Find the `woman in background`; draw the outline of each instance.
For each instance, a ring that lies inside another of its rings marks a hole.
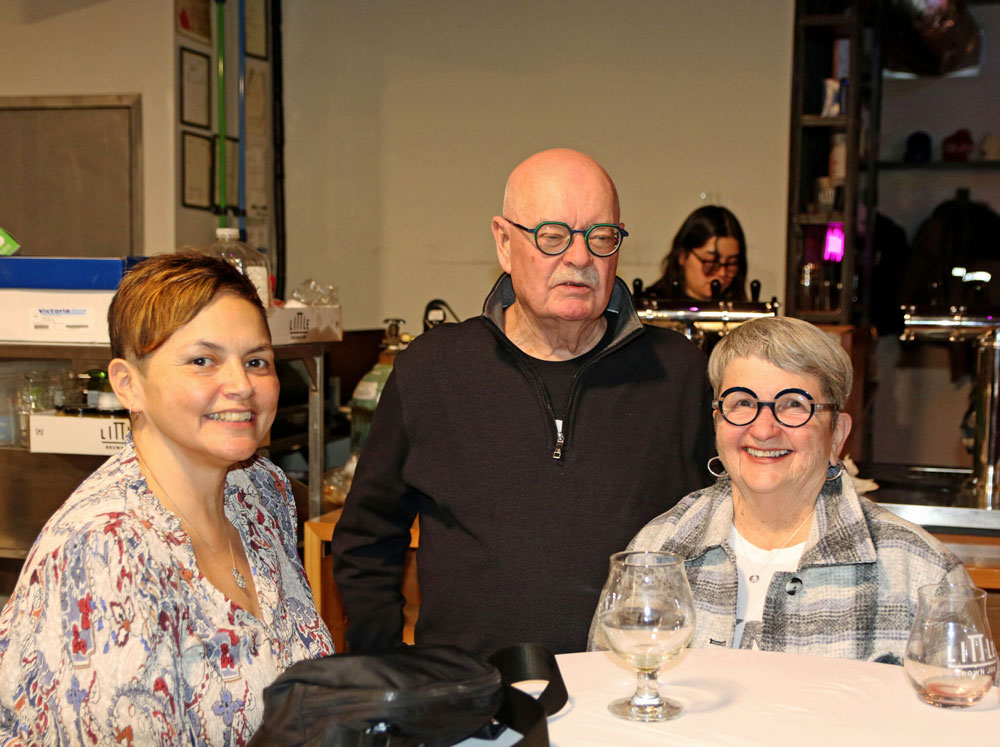
[[[733,213],[724,207],[709,205],[697,209],[688,216],[674,238],[670,252],[663,261],[663,276],[643,294],[668,299],[712,300],[711,286],[712,280],[718,280],[721,286],[721,299],[744,302],[747,298],[745,287],[747,271],[746,245],[742,228]]]
[[[112,356],[108,376],[120,401],[130,410],[131,432],[123,448],[80,485],[43,528],[26,561],[13,595],[0,616],[0,742],[63,744],[246,744],[263,718],[263,688],[295,661],[333,653],[332,640],[316,609],[296,549],[296,514],[290,486],[280,469],[255,453],[275,417],[279,389],[266,315],[252,283],[227,263],[199,255],[162,255],[142,261],[124,277],[108,311]]]

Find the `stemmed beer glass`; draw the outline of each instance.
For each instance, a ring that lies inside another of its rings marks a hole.
[[[908,680],[922,700],[932,705],[948,708],[971,706],[980,701],[990,689],[997,672],[997,655],[985,613],[985,591],[971,586],[940,584],[919,587],[918,592],[918,606],[905,653],[904,671]]]
[[[637,668],[637,690],[631,697],[613,701],[608,708],[617,717],[637,721],[663,721],[676,718],[683,713],[682,705],[660,696],[657,680],[660,664],[676,657],[690,642],[694,631],[695,615],[693,600],[681,557],[663,552],[625,551],[611,555],[609,576],[602,592],[598,610],[599,622],[609,647],[616,655]]]

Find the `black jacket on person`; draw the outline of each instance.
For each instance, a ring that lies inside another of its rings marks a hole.
[[[333,543],[335,577],[350,621],[346,637],[353,651],[373,651],[401,641],[403,599],[400,592],[403,565],[414,515],[421,514],[417,569],[422,598],[415,634],[417,643],[446,643],[483,653],[517,642],[538,642],[557,652],[584,651],[591,617],[608,570],[609,555],[624,548],[640,527],[691,491],[708,484],[707,459],[714,454],[705,356],[679,333],[641,325],[624,282],[617,280],[607,312],[616,327],[610,343],[580,368],[564,421],[565,444],[557,450],[557,434],[547,394],[530,361],[503,335],[503,309],[515,301],[510,277],[502,276],[487,299],[483,316],[426,331],[398,356],[381,397]]]

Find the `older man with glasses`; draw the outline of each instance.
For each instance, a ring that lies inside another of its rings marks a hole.
[[[478,318],[429,330],[399,355],[384,391],[333,542],[335,575],[349,620],[347,637],[352,650],[375,650],[399,644],[403,630],[402,566],[414,517],[420,515],[419,581],[422,599],[416,631],[417,643],[448,643],[483,653],[520,640],[540,642],[557,652],[578,651],[586,647],[589,619],[607,572],[608,556],[622,547],[646,521],[676,503],[679,497],[706,484],[705,460],[712,454],[709,392],[703,355],[680,334],[640,324],[625,283],[615,277],[619,251],[628,233],[620,222],[618,195],[609,175],[592,158],[570,149],[538,152],[519,165],[508,178],[502,213],[491,221],[502,273]]]

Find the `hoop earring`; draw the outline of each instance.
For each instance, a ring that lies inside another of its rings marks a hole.
[[[844,472],[844,466],[843,462],[838,462],[837,466],[837,472],[833,476],[829,476],[824,479],[827,481],[834,481],[840,478]],[[835,465],[829,465],[828,470],[833,469]]]
[[[706,466],[710,474],[717,478],[728,477],[728,474],[720,458],[716,455],[709,459]],[[713,460],[718,460],[721,467],[720,471],[716,472],[712,467]]]

